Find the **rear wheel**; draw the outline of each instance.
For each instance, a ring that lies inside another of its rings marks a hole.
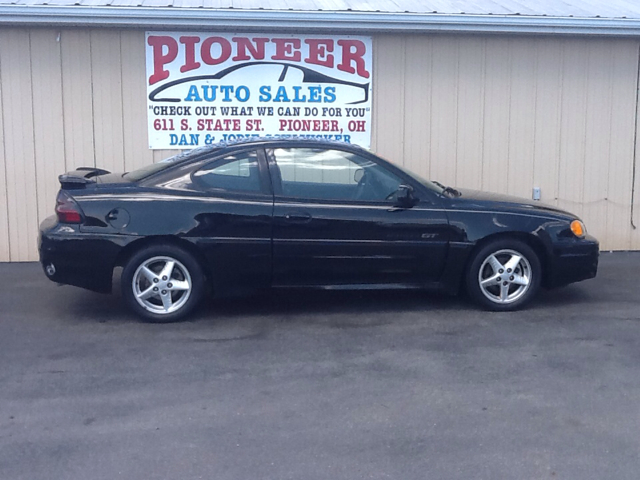
[[[515,310],[522,307],[532,299],[539,289],[541,278],[541,267],[539,259],[533,249],[522,241],[505,239],[492,242],[480,249],[474,257],[466,274],[466,282],[468,291],[472,298],[486,308],[497,311],[504,311]]]
[[[181,248],[171,245],[154,245],[145,248],[134,254],[124,267],[121,284],[123,296],[131,309],[146,320],[153,322],[171,322],[181,319],[195,308],[201,299],[204,285],[204,278],[201,267],[193,257]]]

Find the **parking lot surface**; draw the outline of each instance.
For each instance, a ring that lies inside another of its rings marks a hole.
[[[598,278],[543,294],[524,312],[498,313],[479,311],[466,299],[419,292],[287,292],[208,302],[190,322],[164,325],[144,324],[125,310],[119,295],[105,296],[48,282],[38,264],[0,264],[0,277],[6,282],[0,297],[0,480],[203,479],[225,480],[286,479],[638,479],[640,457],[640,253],[602,254]]]

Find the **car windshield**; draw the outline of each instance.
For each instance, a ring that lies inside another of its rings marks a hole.
[[[130,172],[125,173],[123,177],[133,182],[140,180],[158,172],[162,171],[182,161],[205,151],[213,151],[209,145],[191,150],[184,151],[178,154],[160,161]]]

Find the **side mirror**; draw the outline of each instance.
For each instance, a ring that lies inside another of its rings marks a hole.
[[[414,195],[414,189],[410,185],[400,184],[396,192],[396,206],[404,208],[411,208],[417,203],[418,199]]]

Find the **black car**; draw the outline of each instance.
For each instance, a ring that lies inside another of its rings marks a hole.
[[[123,295],[130,307],[148,321],[171,321],[183,317],[195,307],[205,294],[226,295],[269,287],[307,287],[341,289],[386,288],[435,288],[456,294],[464,285],[472,298],[491,310],[512,310],[524,306],[542,286],[552,288],[596,276],[599,245],[576,216],[553,207],[506,196],[451,188],[422,179],[356,146],[313,139],[256,139],[201,147],[133,172],[117,174],[94,168],[83,168],[60,176],[61,188],[57,198],[56,214],[40,225],[39,253],[44,270],[52,281],[110,293],[114,267],[123,266],[121,281]]]

